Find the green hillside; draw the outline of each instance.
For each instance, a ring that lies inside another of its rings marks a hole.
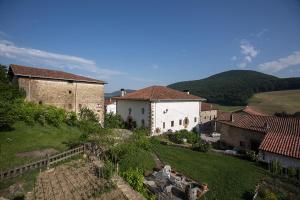
[[[248,105],[254,107],[255,109],[264,113],[270,114],[274,114],[276,112],[283,112],[292,113],[299,112],[300,110],[300,90],[286,90],[284,91],[278,91],[259,93],[255,94],[249,101]]]
[[[296,89],[300,89],[300,78],[280,78],[262,73],[254,71],[248,70],[231,70],[214,75],[204,79],[189,81],[185,81],[172,84],[167,87],[179,90],[183,90],[188,89],[192,94],[200,96],[206,98],[209,102],[221,104],[226,105],[246,105],[249,98],[253,96],[255,93],[279,90]]]

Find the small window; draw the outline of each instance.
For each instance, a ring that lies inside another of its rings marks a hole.
[[[68,108],[71,109],[72,109],[72,104],[68,104]]]
[[[80,104],[78,106],[80,110],[82,108],[82,104]]]
[[[245,147],[245,142],[244,141],[240,141],[240,147]]]
[[[141,110],[142,115],[143,114],[145,113],[145,109],[143,107]]]
[[[145,125],[145,122],[143,118],[141,121],[142,127],[146,126]]]
[[[197,117],[195,117],[194,120],[194,122],[197,122]]]
[[[72,94],[72,92],[73,91],[69,90],[69,94]]]
[[[39,101],[39,104],[42,105],[44,103],[41,101]]]
[[[211,121],[211,117],[210,115],[210,119]]]
[[[132,109],[130,107],[128,110],[129,115],[131,115],[132,111]]]
[[[174,121],[171,121],[171,127],[174,127]]]
[[[165,128],[165,122],[163,122],[163,128]]]
[[[180,119],[179,121],[179,125],[182,125],[182,120]]]

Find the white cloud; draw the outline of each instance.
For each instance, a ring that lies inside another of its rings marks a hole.
[[[124,74],[121,72],[116,70],[112,70],[104,68],[98,68],[95,61],[79,57],[49,52],[41,50],[29,48],[19,47],[13,43],[9,41],[5,40],[0,40],[0,57],[8,58],[18,62],[24,62],[30,65],[39,65],[49,67],[65,69],[74,69],[81,70],[90,74],[96,78],[107,78],[111,76]]]
[[[291,66],[298,65],[300,65],[300,51],[295,51],[297,52],[294,52],[290,55],[286,57],[280,58],[277,60],[264,63],[260,64],[259,66],[261,70],[270,72],[272,73],[280,71],[287,68]]]
[[[254,58],[258,55],[259,51],[249,42],[245,40],[242,40],[240,44],[241,53],[244,56],[242,60],[238,65],[239,68],[246,68],[248,64],[252,62]]]
[[[242,41],[240,45],[241,51],[241,53],[247,56],[253,57],[253,58],[257,56],[258,52],[254,47],[254,46],[250,44],[250,43],[246,41]]]
[[[256,34],[254,35],[259,38],[260,37],[264,35],[265,33],[269,31],[269,30],[265,28],[263,29],[259,32]]]

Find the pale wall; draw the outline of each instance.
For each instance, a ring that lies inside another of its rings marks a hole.
[[[106,105],[106,113],[111,113],[116,114],[116,103],[114,103]]]
[[[142,125],[142,119],[143,119],[145,123],[145,127],[151,128],[150,127],[150,102],[148,101],[143,101],[125,100],[117,100],[117,114],[119,114],[122,118],[126,122],[129,116],[129,107],[132,110],[130,115],[134,121],[136,121],[138,127],[141,127]],[[143,107],[145,111],[143,115],[142,113],[142,109]]]
[[[151,108],[153,112],[152,115],[152,127],[151,131],[153,135],[158,135],[163,133],[169,130],[175,131],[183,129],[191,130],[195,127],[197,127],[200,120],[199,115],[201,105],[201,102],[197,101],[162,101],[158,102],[152,102],[151,104]],[[186,116],[189,120],[189,123],[187,127],[184,127],[184,120]],[[174,121],[174,127],[171,127],[171,121]],[[179,120],[181,119],[182,121],[182,125],[179,125]],[[155,129],[159,128],[160,132],[157,133]],[[163,122],[165,122],[165,128],[163,128]],[[196,118],[196,123],[194,120],[195,116]],[[166,112],[164,111],[169,110]]]
[[[300,159],[297,159],[272,153],[260,150],[259,155],[259,159],[265,162],[269,163],[273,161],[277,161],[281,163],[282,166],[286,168],[289,167],[293,167],[300,168]]]
[[[208,111],[201,111],[200,114],[200,121],[203,125],[204,124],[213,120],[217,117],[217,110],[210,110]]]
[[[104,116],[104,84],[97,84],[78,82],[72,82],[72,83],[65,81],[54,80],[40,79],[18,78],[18,83],[19,87],[24,89],[26,93],[26,100],[28,101],[50,105],[51,105],[65,109],[69,111],[79,112],[80,108],[79,103],[82,107],[86,107],[94,111],[98,116],[101,123],[103,122]],[[71,93],[68,92],[71,91]]]

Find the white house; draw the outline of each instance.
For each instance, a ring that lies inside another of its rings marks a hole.
[[[175,131],[183,129],[192,130],[193,128],[197,128],[200,121],[201,101],[206,100],[200,97],[192,95],[187,92],[183,92],[162,86],[151,86],[125,95],[120,97],[116,97],[117,113],[122,117],[124,121],[132,120],[135,121],[138,127],[148,127],[151,131],[151,135],[158,135],[168,131]]]
[[[106,99],[104,103],[105,108],[105,112],[108,113],[116,114],[116,101],[111,98],[110,99]]]

